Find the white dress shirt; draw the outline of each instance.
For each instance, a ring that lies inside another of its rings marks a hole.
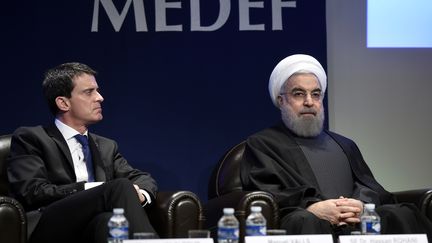
[[[68,126],[57,119],[55,119],[55,124],[60,131],[66,141],[72,156],[76,178],[76,182],[88,181],[88,175],[86,162],[84,160],[84,155],[82,150],[82,146],[74,136],[80,133],[74,129]],[[81,135],[88,135],[88,131]]]

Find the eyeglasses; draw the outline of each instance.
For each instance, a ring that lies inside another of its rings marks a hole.
[[[295,89],[294,91],[288,92],[280,93],[280,95],[288,95],[292,97],[294,99],[300,101],[304,101],[308,96],[309,95],[311,96],[312,100],[317,101],[321,100],[323,94],[322,94],[321,90],[315,90],[311,92],[307,92],[304,90],[299,90]]]

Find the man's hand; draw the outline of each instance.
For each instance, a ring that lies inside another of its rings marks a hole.
[[[354,217],[345,218],[342,222],[349,223],[359,223],[361,214],[363,211],[363,203],[360,201],[355,199],[349,198],[340,197],[336,202],[337,206],[349,211],[355,213]]]
[[[135,188],[139,198],[141,204],[142,204],[144,203],[146,199],[144,195],[141,193],[138,185],[134,184],[134,188]]]
[[[312,213],[319,218],[322,219],[329,221],[332,224],[339,224],[342,216],[342,213],[340,209],[337,205],[337,200],[335,199],[330,199],[323,201],[317,202],[311,205],[307,208],[308,211]],[[346,217],[351,217],[354,215],[343,215]]]
[[[318,217],[318,218],[323,219],[328,221],[332,224],[337,225],[351,223],[356,223],[360,222],[359,216],[362,210],[362,204],[359,200],[344,198],[337,199],[331,199],[315,203],[309,206],[307,209],[309,211]]]

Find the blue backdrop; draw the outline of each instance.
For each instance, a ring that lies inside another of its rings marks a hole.
[[[189,190],[198,194],[204,202],[207,197],[207,182],[214,165],[227,149],[253,133],[279,121],[279,111],[272,105],[267,88],[269,75],[278,61],[290,54],[303,53],[314,55],[326,68],[326,44],[325,1],[305,0],[290,1],[270,0],[82,0],[67,1],[48,0],[44,1],[8,1],[2,4],[1,80],[2,86],[0,101],[2,105],[0,134],[12,133],[17,127],[47,124],[53,121],[41,93],[41,81],[46,70],[61,63],[75,61],[86,63],[99,72],[97,79],[105,100],[103,104],[104,121],[91,127],[91,131],[117,140],[122,153],[133,166],[150,172],[158,182],[161,190]]]

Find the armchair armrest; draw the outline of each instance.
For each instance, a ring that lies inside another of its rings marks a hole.
[[[428,189],[426,188],[424,189],[408,190],[404,191],[392,192],[395,196],[398,203],[402,203],[404,202],[411,203],[415,204],[424,215],[431,220],[432,220],[432,189]]]
[[[172,192],[164,191],[157,194],[156,200],[148,210],[149,218],[153,226],[161,238],[188,238],[188,229],[201,229],[204,221],[203,209],[199,199],[194,193],[187,191],[182,191]]]
[[[249,192],[251,191],[243,191],[237,190],[209,200],[204,207],[206,217],[206,228],[210,229],[213,237],[215,238],[217,234],[217,223],[223,213],[223,208],[230,207],[235,209],[235,215],[240,224],[240,242],[243,242],[245,233],[244,230],[246,217],[249,215],[251,206],[262,206],[262,212],[267,221],[267,228],[279,228],[279,215],[278,206],[273,197],[270,193],[259,191]]]
[[[8,197],[0,196],[0,242],[5,243],[25,243],[27,240],[27,230],[26,215],[24,210],[20,203],[16,200],[12,198]]]

